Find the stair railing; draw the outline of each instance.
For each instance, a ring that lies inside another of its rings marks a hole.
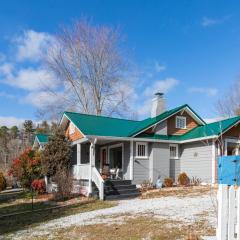
[[[99,190],[99,198],[100,200],[104,200],[104,181],[101,176],[99,172],[96,168],[97,167],[92,167],[92,180],[96,185]]]

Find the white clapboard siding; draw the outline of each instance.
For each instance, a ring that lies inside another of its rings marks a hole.
[[[217,236],[217,240],[240,240],[240,187],[230,186],[224,184],[220,184],[219,186],[218,193],[218,217]]]

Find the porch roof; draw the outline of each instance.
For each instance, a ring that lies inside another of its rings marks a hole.
[[[178,141],[182,141],[200,138],[215,136],[218,136],[226,131],[240,121],[240,116],[236,116],[238,117],[235,117],[219,121],[207,124],[197,127],[186,133],[182,135],[170,135],[172,136],[167,135],[149,134],[142,134],[137,137],[144,138],[152,139],[167,140]]]
[[[73,112],[64,112],[67,118],[72,121],[77,128],[85,135],[107,136],[116,137],[131,137],[150,127],[163,120],[186,108],[190,110],[196,117],[201,122],[205,125],[205,122],[186,104],[180,106],[170,110],[166,111],[159,115],[153,118],[148,118],[141,121],[138,121],[123,119],[109,117],[92,115],[84,114]]]

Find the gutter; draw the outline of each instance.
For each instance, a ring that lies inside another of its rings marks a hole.
[[[109,140],[122,141],[133,141],[137,142],[141,141],[146,142],[151,142],[168,143],[182,144],[186,143],[200,141],[207,140],[211,139],[218,138],[218,135],[214,135],[206,137],[198,138],[187,140],[180,141],[172,140],[153,139],[142,138],[124,137],[117,137],[105,136],[87,135],[86,138],[89,139]]]

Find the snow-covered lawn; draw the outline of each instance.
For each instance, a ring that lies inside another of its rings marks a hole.
[[[158,219],[162,219],[174,221],[177,221],[186,225],[188,224],[192,224],[198,221],[204,221],[214,228],[216,225],[215,198],[216,196],[209,192],[204,194],[184,197],[176,197],[172,196],[166,197],[147,199],[139,199],[123,200],[118,202],[117,206],[105,209],[102,209],[73,215],[56,219],[28,229],[19,231],[13,234],[6,236],[4,236],[0,239],[6,239],[7,236],[10,239],[33,239],[42,236],[48,236],[48,239],[51,239],[51,235],[59,229],[66,229],[70,227],[92,225],[105,223],[106,225],[113,224],[123,224],[126,216],[136,217],[153,217]]]

